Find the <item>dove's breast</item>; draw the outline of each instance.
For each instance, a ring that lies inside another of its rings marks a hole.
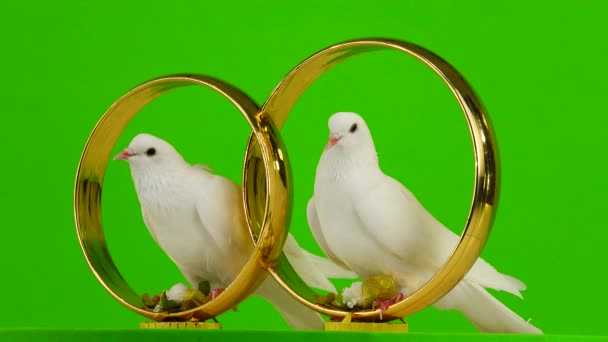
[[[227,274],[225,267],[221,266],[225,260],[221,260],[226,246],[218,246],[214,244],[209,232],[199,218],[195,204],[197,192],[193,189],[205,189],[196,181],[184,182],[189,185],[186,189],[178,185],[161,188],[142,189],[138,193],[146,226],[158,244],[168,256],[172,259],[191,282],[197,282],[206,280],[221,283],[232,280],[217,278]]]
[[[385,272],[386,263],[383,259],[385,254],[374,241],[369,234],[373,234],[362,223],[354,206],[353,198],[366,191],[365,187],[347,178],[324,179],[318,176],[315,186],[315,205],[321,230],[327,242],[328,247],[337,257],[351,268],[355,273],[364,278]]]

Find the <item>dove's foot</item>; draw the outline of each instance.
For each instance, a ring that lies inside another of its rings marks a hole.
[[[213,290],[212,290],[209,295],[210,296],[212,300],[216,298],[223,292],[224,292],[224,289],[217,288]]]
[[[211,299],[212,300],[216,298],[223,292],[224,292],[224,289],[217,288],[215,289],[209,293],[209,296]],[[236,305],[233,309],[233,311],[238,312],[238,308]]]
[[[380,319],[382,319],[382,316],[385,311],[392,305],[400,301],[405,298],[403,294],[399,293],[398,295],[388,300],[383,301],[379,299],[376,299],[372,304],[372,309],[380,308]]]

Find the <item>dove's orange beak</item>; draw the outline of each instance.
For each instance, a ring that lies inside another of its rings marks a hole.
[[[342,138],[340,135],[336,134],[331,134],[328,140],[327,144],[325,148],[326,151],[338,143],[338,141]]]
[[[116,160],[127,160],[131,157],[135,155],[135,153],[134,153],[128,149],[125,149],[114,157],[113,159]]]

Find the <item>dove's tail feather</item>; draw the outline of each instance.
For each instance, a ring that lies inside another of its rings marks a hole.
[[[312,265],[327,278],[350,279],[358,278],[358,275],[352,271],[342,267],[338,265],[331,260],[311,253],[305,250],[302,250],[303,253],[307,258]]]
[[[433,305],[441,310],[454,309],[463,313],[480,332],[497,333],[538,334],[542,334],[542,331],[527,322],[495,298],[480,285],[479,285],[466,280],[462,281],[452,290],[445,296]]]
[[[269,276],[258,288],[255,293],[271,303],[277,309],[281,315],[292,328],[298,330],[319,330],[323,329],[324,321],[319,314],[304,305],[291,296],[273,279]]]
[[[330,282],[328,278],[334,278],[353,279],[358,277],[354,272],[347,270],[328,259],[312,254],[301,248],[291,234],[288,235],[284,245],[283,250],[289,262],[301,278],[305,281],[308,286],[315,288],[335,293],[337,291],[334,285]]]
[[[523,298],[520,292],[526,290],[526,286],[523,282],[516,278],[503,274],[499,272],[487,262],[480,258],[477,261],[465,278],[476,284],[480,285],[485,288],[490,288],[508,292],[520,298]]]

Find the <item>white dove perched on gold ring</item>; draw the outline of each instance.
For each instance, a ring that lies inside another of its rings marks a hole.
[[[330,137],[316,170],[314,193],[307,206],[308,223],[318,244],[328,257],[352,270],[364,279],[380,275],[392,276],[403,295],[412,294],[429,280],[439,269],[447,259],[459,240],[459,236],[446,228],[427,211],[408,189],[396,180],[383,173],[379,166],[377,155],[371,133],[363,118],[356,113],[340,112],[331,116],[328,122]],[[520,291],[525,290],[525,285],[517,279],[500,273],[480,257],[465,277],[447,294],[433,305],[440,309],[454,309],[463,313],[479,331],[501,333],[521,333],[538,334],[542,332],[521,318],[487,292],[486,288],[506,291],[521,298]]]
[[[245,221],[239,186],[226,178],[212,173],[207,168],[187,163],[174,147],[165,141],[149,134],[139,134],[133,138],[129,146],[114,158],[128,161],[146,227],[156,242],[178,267],[181,272],[196,290],[202,282],[208,282],[213,293],[217,295],[234,280],[247,261],[253,250],[253,245]],[[284,253],[298,274],[309,286],[335,292],[335,288],[328,278],[355,278],[355,274],[335,265],[332,261],[312,254],[301,248],[290,233],[284,247]],[[278,285],[271,277],[267,277],[254,293],[269,301],[293,329],[323,329],[323,320],[318,314],[297,301]]]

